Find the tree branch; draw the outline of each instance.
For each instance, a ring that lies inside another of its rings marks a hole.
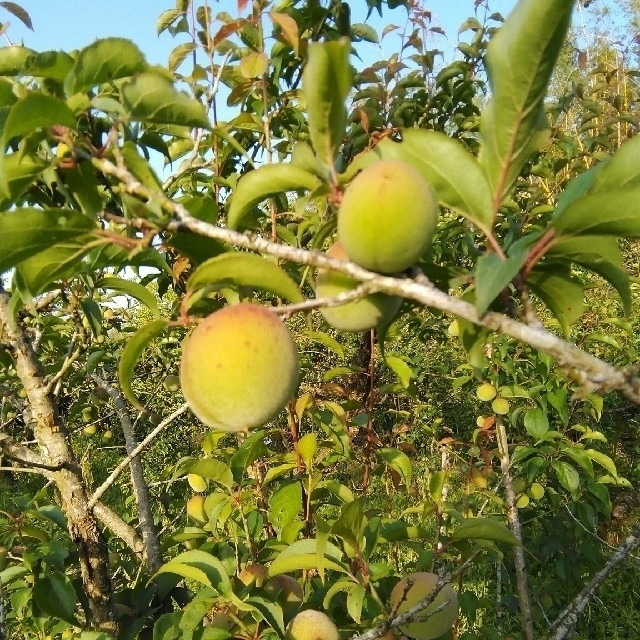
[[[369,283],[373,289],[400,296],[459,317],[498,333],[514,338],[554,357],[559,366],[569,369],[569,375],[580,386],[583,394],[599,390],[605,393],[617,390],[635,403],[640,405],[640,380],[633,368],[619,369],[584,351],[572,343],[562,339],[540,326],[529,326],[503,314],[492,312],[479,316],[472,304],[439,290],[423,276],[408,278],[385,276],[366,270],[353,263],[338,260],[319,252],[274,243],[254,234],[245,234],[204,222],[193,217],[183,205],[168,198],[161,192],[147,188],[130,174],[125,168],[117,166],[105,158],[93,158],[92,162],[97,169],[121,181],[129,193],[159,202],[164,210],[173,215],[174,220],[165,227],[170,231],[187,230],[235,246],[268,254],[284,260],[316,267],[336,270],[362,282]]]
[[[185,403],[167,418],[158,424],[132,452],[127,455],[103,483],[94,493],[88,503],[87,508],[92,509],[96,506],[99,500],[102,496],[122,472],[131,462],[135,458],[156,438],[159,433],[178,417],[183,414],[188,410],[188,405]]]

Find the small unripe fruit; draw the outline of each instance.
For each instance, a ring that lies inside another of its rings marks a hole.
[[[489,401],[493,400],[496,396],[497,392],[496,388],[490,383],[484,383],[480,385],[476,391],[476,395],[479,400],[484,401]]]
[[[207,490],[207,483],[205,479],[201,476],[196,474],[187,474],[187,479],[188,483],[193,490],[197,492],[203,492]]]
[[[476,420],[476,423],[479,428],[483,428],[485,422],[487,418],[487,416],[483,415],[479,416],[478,416]]]
[[[87,436],[92,436],[96,434],[97,432],[97,426],[95,425],[92,425],[88,426],[83,429],[83,433]]]
[[[545,493],[545,489],[540,483],[534,482],[529,489],[528,493],[531,498],[535,500],[541,500]]]
[[[320,313],[331,326],[342,331],[365,331],[390,322],[398,310],[402,302],[400,297],[392,296],[382,293],[374,293],[358,300],[335,307],[325,307],[320,309]],[[321,298],[332,298],[342,293],[349,292],[356,288],[360,283],[341,273],[329,270],[320,270],[316,282],[316,297]],[[335,243],[327,252],[328,256],[347,261],[348,256],[340,243]]]
[[[242,303],[231,307],[227,307],[208,316],[183,342],[180,378],[183,393],[193,412],[204,424],[216,429],[229,432],[240,432],[264,425],[277,416],[292,396],[297,386],[299,369],[297,349],[290,332],[281,320],[267,308],[249,303]]]
[[[102,436],[102,440],[105,442],[109,442],[111,441],[113,437],[113,432],[110,430],[108,430],[104,432]]]
[[[475,466],[471,468],[470,474],[471,480],[476,487],[480,489],[486,489],[488,485],[488,481],[485,473]]]
[[[492,409],[496,414],[501,415],[506,415],[509,411],[509,402],[505,398],[499,397],[494,399],[492,403]]]
[[[400,630],[406,635],[417,640],[431,640],[439,637],[452,628],[458,616],[458,596],[451,584],[447,582],[438,593],[432,603],[422,611],[422,615],[427,614],[447,602],[442,610],[429,617],[424,621],[400,625]],[[406,612],[432,592],[438,580],[438,576],[434,573],[424,572],[418,572],[405,577],[397,583],[391,593],[390,599],[391,607],[399,614]],[[413,582],[407,592],[408,581]]]
[[[448,335],[454,337],[458,337],[460,334],[460,329],[458,320],[453,320],[449,325],[447,331]]]
[[[526,481],[522,478],[516,478],[513,482],[513,488],[516,494],[522,493],[526,490],[527,486],[527,485]]]
[[[173,375],[169,375],[164,378],[163,384],[165,389],[171,392],[177,392],[180,388],[180,381],[178,376]]]
[[[304,592],[302,587],[298,581],[290,575],[285,574],[281,574],[269,580],[264,587],[265,592],[275,601],[281,606],[285,620],[293,617],[298,611],[304,597]]]
[[[358,174],[344,192],[338,215],[338,237],[350,259],[365,268],[387,274],[403,271],[415,263],[430,245],[436,228],[438,216],[438,203],[436,194],[428,182],[412,167],[402,162],[393,160],[381,160],[371,165]]]
[[[197,495],[190,498],[187,502],[186,507],[187,515],[198,522],[205,523],[209,521],[204,507],[205,497],[201,495]]]
[[[23,388],[19,390],[18,394],[21,399],[26,399],[27,397],[27,391]]]
[[[525,493],[523,493],[517,498],[516,505],[517,508],[525,508],[529,505],[530,501],[530,500],[529,496]]]
[[[297,614],[291,621],[287,627],[286,631],[285,640],[340,640],[339,632],[336,626],[330,618],[324,613],[310,609],[307,609]]]

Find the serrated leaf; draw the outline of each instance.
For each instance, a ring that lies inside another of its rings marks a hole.
[[[640,205],[640,187],[632,186],[626,189],[621,189],[609,192],[599,192],[593,195],[589,194],[571,203],[555,221],[553,227],[558,235],[562,236],[573,235],[613,236],[635,238],[640,236],[640,217],[635,213]]]
[[[580,483],[580,477],[574,466],[564,461],[553,461],[551,464],[555,471],[559,481],[566,489],[572,492],[576,490]]]
[[[77,622],[74,616],[75,605],[77,596],[74,588],[69,579],[65,576],[61,574],[55,574],[40,579],[35,584],[32,591],[33,598],[39,609],[51,617],[61,619],[72,624],[76,624]]]
[[[59,243],[69,242],[95,228],[95,222],[78,212],[62,209],[37,209],[24,208],[0,213],[0,272],[6,271],[21,262]]]
[[[177,19],[185,14],[185,12],[179,9],[170,9],[162,12],[159,17],[156,23],[156,31],[158,35],[159,35],[175,22]]]
[[[131,337],[121,354],[118,370],[118,375],[121,388],[123,393],[132,405],[138,409],[144,411],[144,408],[135,395],[132,388],[133,371],[142,353],[148,344],[156,337],[165,330],[169,323],[167,320],[155,320],[138,329],[135,334]]]
[[[524,416],[524,424],[527,431],[535,440],[539,440],[549,429],[549,423],[548,418],[542,409],[538,408],[527,410]]]
[[[245,252],[227,252],[206,261],[196,268],[188,280],[187,288],[190,292],[205,286],[222,287],[227,287],[231,285],[250,287],[269,292],[293,302],[302,302],[304,298],[295,282],[277,264],[259,255]]]
[[[527,284],[531,289],[549,308],[561,325],[565,336],[569,335],[571,325],[577,321],[583,313],[584,307],[584,296],[582,286],[578,280],[572,276],[569,269],[553,268],[543,269],[539,267],[532,271],[527,280]]]
[[[487,540],[515,545],[520,544],[516,538],[502,522],[488,518],[470,518],[462,522],[453,532],[451,536],[452,540],[473,540],[478,539],[483,540]]]
[[[146,70],[148,65],[140,49],[131,41],[123,38],[106,38],[98,40],[80,51],[77,57],[73,68],[65,81],[65,92],[69,95],[109,82],[113,82],[118,79],[128,77]]]
[[[191,550],[178,555],[159,569],[156,575],[163,573],[173,573],[196,581],[215,590],[219,594],[227,596],[232,595],[232,588],[230,580],[223,563],[217,558],[210,554],[200,550]]]
[[[459,213],[471,221],[486,235],[490,235],[493,222],[492,196],[489,184],[476,159],[457,141],[439,132],[416,130],[403,131],[403,141],[399,143],[386,139],[374,147],[374,153],[385,159],[394,159],[407,163],[418,171],[433,186],[442,205]]]
[[[74,113],[63,101],[51,96],[40,93],[31,93],[20,99],[12,105],[5,122],[2,134],[5,146],[12,138],[22,136],[35,130],[56,125],[62,125],[73,129],[76,125],[76,119]]]
[[[209,129],[211,126],[204,107],[198,100],[175,88],[172,82],[163,76],[151,72],[139,73],[129,82],[123,85],[121,89],[122,101],[131,119],[151,123],[170,125],[179,125]]]
[[[504,24],[488,44],[485,62],[491,90],[491,98],[482,115],[480,130],[482,141],[479,159],[491,186],[496,210],[512,186],[522,167],[533,151],[538,150],[547,138],[545,133],[547,126],[543,103],[549,81],[567,32],[574,3],[574,0],[536,0],[536,2],[519,2]]]
[[[73,66],[75,61],[69,54],[63,51],[47,51],[39,53],[29,60],[26,69],[26,74],[37,77],[51,79],[59,82],[63,82]]]
[[[611,458],[607,455],[603,453],[596,450],[591,449],[587,449],[583,451],[591,460],[601,466],[605,469],[614,477],[618,476],[617,470],[615,464]]]
[[[321,183],[318,177],[309,171],[290,163],[264,165],[244,175],[238,182],[231,199],[228,214],[228,226],[232,229],[237,229],[245,215],[261,202],[272,196],[293,191],[313,191],[319,187]]]
[[[136,299],[146,306],[152,313],[155,318],[159,318],[160,314],[156,298],[147,288],[140,284],[130,280],[126,280],[116,277],[105,277],[97,282],[96,287],[101,289],[114,290],[130,296]]]
[[[412,467],[411,462],[408,456],[400,450],[393,448],[380,448],[375,451],[376,455],[380,458],[402,477],[404,483],[407,490],[411,487]]]
[[[476,311],[480,317],[485,313],[491,304],[500,293],[513,279],[519,272],[527,257],[527,251],[519,251],[516,255],[508,256],[505,260],[493,252],[485,253],[478,259],[475,272]]]
[[[310,43],[308,47],[308,58],[303,74],[303,91],[307,106],[310,139],[316,154],[326,167],[333,167],[335,158],[344,136],[347,119],[346,101],[352,88],[352,74],[349,62],[351,47],[349,40],[345,38],[338,41]]]
[[[169,56],[168,63],[168,68],[174,71],[176,70],[189,54],[196,50],[196,44],[192,42],[187,42],[179,45],[172,50]]]

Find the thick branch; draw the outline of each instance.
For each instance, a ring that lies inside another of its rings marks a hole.
[[[480,317],[472,304],[439,290],[423,277],[403,278],[384,276],[371,272],[354,264],[329,257],[322,253],[274,243],[254,234],[244,234],[201,221],[193,217],[182,204],[172,201],[160,192],[149,189],[136,180],[125,168],[117,166],[104,158],[93,158],[93,163],[99,170],[122,181],[129,193],[158,201],[165,210],[173,215],[174,219],[166,228],[171,231],[187,230],[231,245],[264,253],[292,262],[335,270],[346,274],[357,280],[371,284],[377,290],[401,296],[465,319],[475,324],[518,340],[553,356],[560,366],[570,369],[570,374],[586,393],[599,390],[605,393],[618,390],[635,403],[640,405],[640,380],[632,369],[619,369],[589,354],[571,343],[560,338],[542,327],[526,325],[505,315],[491,312]]]

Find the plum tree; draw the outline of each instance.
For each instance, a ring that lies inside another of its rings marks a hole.
[[[365,268],[385,274],[401,272],[415,263],[430,245],[436,228],[438,216],[438,203],[436,194],[429,183],[412,167],[396,160],[381,160],[371,165],[358,174],[344,192],[338,215],[338,237],[350,259]]]
[[[299,369],[297,349],[291,334],[282,321],[265,307],[247,302],[219,310],[207,317],[183,342],[180,378],[183,394],[194,414],[206,425],[222,431],[241,432],[266,424],[280,412],[296,389]]]
[[[452,627],[458,615],[458,600],[457,593],[450,584],[445,584],[430,605],[423,610],[422,615],[426,615],[445,603],[444,608],[423,621],[400,625],[400,630],[406,635],[417,640],[430,640],[438,638]],[[390,602],[393,609],[398,614],[404,613],[414,606],[432,592],[438,580],[438,575],[428,572],[418,572],[409,575],[400,580],[395,586],[390,595]]]
[[[342,331],[365,331],[387,323],[392,319],[397,312],[402,302],[400,297],[392,296],[382,293],[374,293],[356,301],[347,303],[336,307],[325,307],[320,309],[321,314],[332,327]],[[329,270],[320,270],[316,282],[316,297],[330,298],[342,293],[353,290],[360,283],[341,273]],[[347,260],[348,256],[341,243],[337,242],[327,251],[327,255],[338,259]]]
[[[286,631],[285,640],[340,640],[340,636],[337,628],[333,621],[324,613],[311,609],[307,609],[297,614],[291,621],[287,627]]]

